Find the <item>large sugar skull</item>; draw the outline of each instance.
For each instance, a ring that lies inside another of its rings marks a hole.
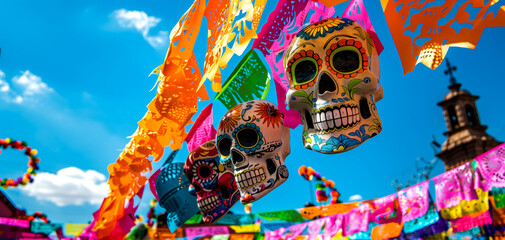
[[[287,50],[284,57],[284,64],[290,86],[286,99],[290,108],[300,112],[303,122],[303,144],[308,149],[324,153],[337,153],[351,150],[380,132],[382,127],[376,108],[375,102],[382,99],[382,88],[380,84],[380,71],[378,55],[373,42],[365,30],[357,23],[351,20],[343,18],[332,18],[309,25],[298,33]]]
[[[197,196],[197,204],[202,214],[202,218],[205,223],[214,223],[228,212],[233,205],[238,201],[240,195],[233,174],[233,168],[229,169],[220,164],[219,157],[215,144],[215,140],[211,140],[194,149],[189,155],[185,163],[184,168],[187,177],[191,183],[189,187],[189,192]]]
[[[216,141],[222,164],[227,165],[234,168],[234,173],[241,196],[241,203],[248,203],[259,199],[281,184],[285,182],[289,175],[287,168],[284,163],[285,159],[290,153],[289,129],[283,125],[283,116],[274,104],[268,101],[260,100],[254,100],[248,102],[239,104],[230,109],[224,116],[221,121],[218,128]]]

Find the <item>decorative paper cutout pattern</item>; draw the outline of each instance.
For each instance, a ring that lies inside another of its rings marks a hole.
[[[376,48],[378,54],[380,55],[384,47],[378,37],[369,18],[368,14],[364,5],[363,0],[352,0],[349,4],[342,15],[343,18],[347,18],[355,21],[363,27],[367,32],[373,41]]]
[[[461,217],[461,218],[450,220],[451,226],[452,227],[454,232],[461,232],[469,230],[472,228],[481,226],[494,223],[492,221],[492,219],[490,214],[488,210],[484,210],[484,211],[476,213]]]
[[[309,222],[308,224],[307,233],[309,237],[309,240],[315,240],[320,233],[322,228],[326,221],[324,218],[319,219],[315,220]]]
[[[476,189],[478,199],[472,200],[466,201],[468,200],[461,200],[461,203],[455,206],[449,208],[445,208],[439,209],[441,216],[446,219],[453,219],[460,218],[464,216],[489,209],[488,196],[488,192],[481,189]]]
[[[427,212],[429,205],[429,181],[425,181],[421,183],[400,191],[398,193],[400,208],[402,216],[402,222],[409,221],[422,216]]]
[[[439,214],[435,207],[431,200],[426,214],[410,221],[405,221],[403,228],[404,233],[412,233],[416,231],[425,227],[433,224],[439,220]]]
[[[267,0],[256,0],[253,5],[252,0],[232,0],[218,1],[214,0],[209,2],[205,10],[205,15],[207,19],[209,30],[207,53],[205,58],[204,75],[199,84],[198,88],[201,88],[205,79],[209,79],[212,83],[212,89],[216,92],[221,92],[221,75],[218,67],[225,68],[228,62],[234,54],[241,55],[251,39],[256,37],[256,30]],[[244,18],[238,18],[239,14],[245,14]],[[249,21],[252,25],[251,29],[247,27]],[[232,43],[231,47],[228,46]]]
[[[370,208],[368,204],[364,204],[353,209],[349,212],[343,215],[343,236],[347,236],[363,231],[367,231],[368,229],[368,219]]]
[[[219,99],[224,104],[227,109],[230,109],[240,103],[256,99],[264,100],[268,93],[270,85],[270,76],[267,69],[258,55],[253,48],[247,53],[234,70],[226,81],[221,92],[216,95],[215,99]]]
[[[302,223],[294,225],[288,227],[289,231],[289,233],[286,233],[286,240],[291,239],[289,240],[293,239],[293,240],[297,238],[297,236],[298,236],[304,232],[307,227],[308,223],[306,222],[304,223]]]
[[[184,126],[190,122],[190,118],[197,110],[197,101],[198,97],[204,100],[208,100],[205,90],[196,91],[196,82],[202,78],[192,49],[198,33],[205,7],[205,1],[195,1],[191,7],[173,29],[170,35],[171,41],[164,64],[154,70],[153,73],[158,74],[158,83],[157,95],[148,106],[148,112],[139,123],[139,127],[114,164],[109,165],[108,169],[110,174],[108,182],[110,189],[109,196],[104,199],[102,206],[99,210],[99,214],[93,229],[97,234],[99,238],[109,235],[115,227],[116,223],[124,214],[124,201],[131,198],[144,185],[147,178],[141,174],[147,171],[152,171],[151,161],[147,158],[154,155],[154,161],[158,161],[163,156],[163,146],[169,146],[173,149],[180,148],[185,137]]]
[[[498,0],[483,1],[477,0],[458,1],[454,0],[436,0],[420,1],[400,0],[396,1],[390,0],[381,0],[382,7],[384,11],[387,22],[402,62],[404,74],[411,72],[417,63],[422,63],[432,69],[437,68],[441,63],[449,47],[455,46],[474,49],[485,27],[492,27],[505,26],[505,6],[492,5],[498,2]],[[467,12],[470,8],[471,12]],[[478,11],[477,15],[474,11]]]
[[[377,223],[385,223],[394,222],[398,223],[402,222],[402,216],[399,207],[398,199],[395,193],[391,195],[377,199],[371,201],[372,210],[370,216],[373,221]]]
[[[483,182],[481,184],[486,192],[492,189],[492,187],[505,187],[505,144],[501,144],[493,149],[477,157],[475,160],[478,164],[478,171],[482,177]]]
[[[216,136],[216,130],[213,125],[212,104],[211,103],[201,111],[198,117],[188,133],[186,139],[188,150],[188,152],[192,152],[195,148],[210,140],[214,139]]]
[[[436,196],[436,205],[438,209],[449,208],[458,205],[463,200],[470,200],[477,199],[476,193],[474,189],[474,180],[475,172],[470,162],[442,174],[433,178],[435,184]]]

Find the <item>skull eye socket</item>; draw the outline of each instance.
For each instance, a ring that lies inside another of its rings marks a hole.
[[[293,64],[291,75],[293,79],[293,83],[296,85],[300,85],[305,84],[312,81],[316,78],[318,70],[318,65],[315,59],[313,58],[307,57],[300,60],[299,60]]]
[[[203,165],[199,167],[197,171],[198,175],[201,179],[207,179],[211,176],[212,172],[212,169],[207,165]]]
[[[217,144],[217,148],[222,157],[225,158],[229,156],[230,154],[232,142],[230,138],[226,136],[219,140]]]
[[[260,139],[260,137],[256,129],[250,128],[244,128],[239,130],[236,134],[236,138],[239,145],[244,148],[251,148],[255,147],[258,143]]]
[[[331,53],[330,58],[330,63],[334,70],[340,73],[344,74],[348,74],[357,71],[362,68],[362,58],[361,54],[357,48],[350,46],[345,46],[336,49],[335,51]]]
[[[193,176],[194,181],[201,183],[205,183],[209,182],[214,179],[217,175],[218,173],[218,167],[215,162],[211,161],[210,162],[203,160],[195,162],[192,168]],[[195,185],[195,189],[196,191],[196,187]]]

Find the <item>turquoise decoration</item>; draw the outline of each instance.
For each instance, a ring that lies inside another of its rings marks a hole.
[[[423,216],[404,223],[403,231],[406,233],[412,233],[421,229],[428,226],[433,224],[439,220],[439,215],[435,208],[434,204],[430,201],[430,204],[427,213]]]
[[[172,233],[176,230],[199,211],[196,201],[196,196],[190,194],[188,190],[190,183],[186,176],[183,168],[184,164],[180,162],[176,163],[173,163],[177,151],[174,151],[163,165],[161,171],[156,180],[156,191],[160,199],[159,203],[161,207],[165,208],[168,214],[167,219],[168,227]]]
[[[313,150],[324,152],[333,152],[339,150],[339,148],[347,149],[348,148],[355,145],[359,145],[360,141],[356,139],[350,138],[349,137],[345,135],[341,135],[337,138],[332,136],[327,141],[323,139],[319,138],[317,134],[314,134],[314,140],[315,144],[312,147]]]
[[[370,221],[368,226],[368,230],[367,231],[359,232],[349,236],[347,237],[351,240],[358,240],[371,239],[371,237],[372,229],[377,226],[379,226],[380,225],[374,222]]]

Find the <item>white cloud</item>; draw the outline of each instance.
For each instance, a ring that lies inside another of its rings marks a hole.
[[[6,92],[10,91],[10,85],[4,80],[5,76],[5,74],[1,69],[0,72],[0,92]]]
[[[52,88],[48,87],[48,85],[42,81],[41,77],[37,76],[33,74],[28,70],[27,70],[23,72],[21,76],[15,76],[12,80],[13,83],[18,85],[19,86],[23,89],[23,95],[28,96],[36,94],[46,93],[54,91]]]
[[[353,202],[355,201],[359,201],[363,199],[363,198],[360,194],[357,194],[353,195],[349,197],[349,201]]]
[[[70,167],[59,170],[56,174],[44,172],[39,172],[34,178],[34,182],[19,189],[27,194],[34,197],[38,200],[44,200],[52,202],[58,206],[75,205],[81,205],[86,202],[93,204],[101,204],[102,201],[107,194],[108,188],[105,176],[97,171],[91,170],[84,171],[75,167]]]
[[[24,102],[26,98],[31,98],[33,99],[35,95],[39,95],[54,92],[54,90],[47,85],[40,77],[32,73],[28,70],[21,72],[21,75],[14,76],[11,80],[10,83],[5,80],[6,74],[0,69],[0,98],[5,101],[20,104]]]
[[[151,28],[156,27],[161,20],[162,19],[151,16],[148,16],[145,12],[141,11],[132,11],[124,9],[120,9],[113,12],[112,15],[119,25],[124,28],[130,29],[134,29],[142,34],[144,38],[149,44],[155,48],[159,48],[164,46],[168,39],[168,31],[159,31],[157,35],[152,35],[149,33]]]

